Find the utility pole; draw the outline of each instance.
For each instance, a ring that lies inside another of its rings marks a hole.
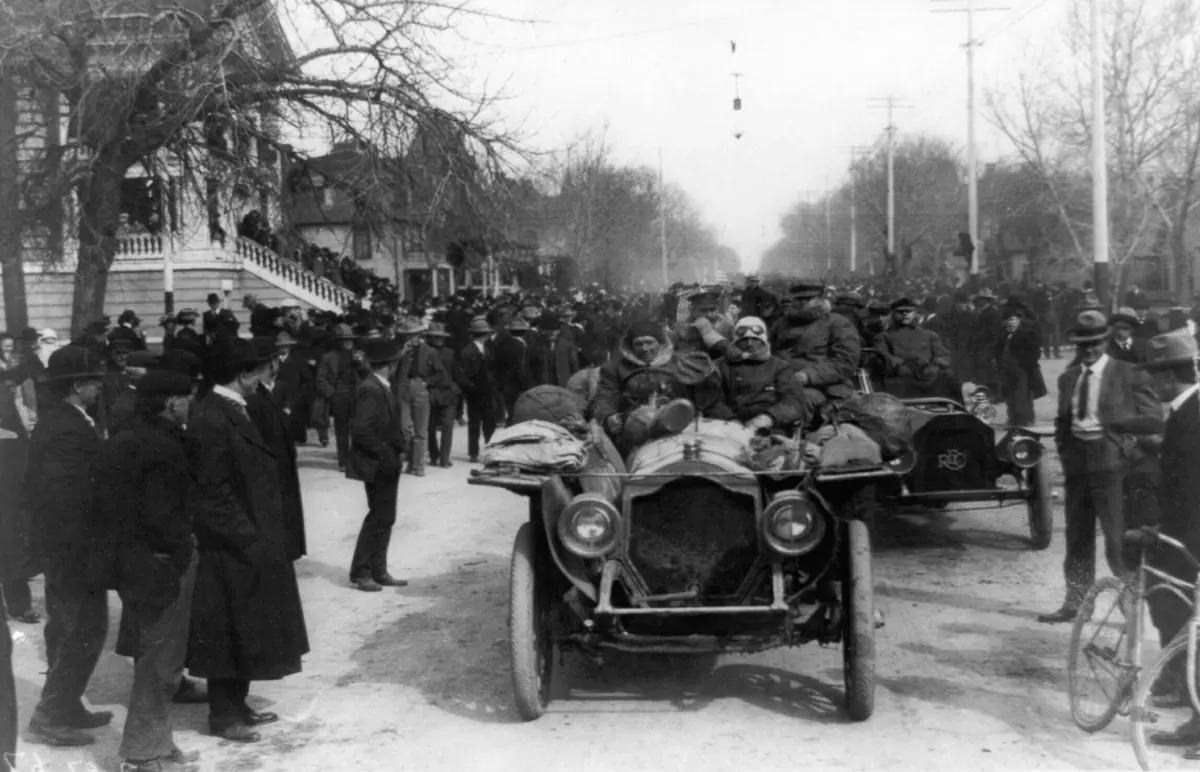
[[[856,162],[859,154],[867,151],[869,149],[862,146],[850,146],[850,164],[849,168],[850,178],[850,212],[849,257],[850,261],[849,268],[850,274],[854,275],[857,270],[857,217],[856,194]]]
[[[825,244],[826,252],[826,275],[832,274],[833,256],[833,246],[831,224],[830,204],[831,192],[828,185],[828,180],[826,180],[826,189],[824,195]]]
[[[1109,234],[1106,147],[1105,90],[1103,64],[1103,34],[1101,12],[1098,0],[1090,0],[1091,40],[1091,119],[1091,152],[1093,183],[1093,212],[1094,232],[1093,236],[1095,289],[1102,306],[1107,310],[1109,306]]]
[[[894,173],[894,156],[896,127],[893,118],[895,109],[912,108],[912,104],[899,102],[893,95],[885,98],[874,98],[870,100],[872,108],[886,108],[887,112],[886,140],[887,162],[887,251],[890,258],[895,256],[895,196]]]
[[[666,225],[665,193],[663,179],[663,158],[661,145],[658,149],[658,191],[660,226],[660,244],[662,277],[664,292],[670,285],[668,271]]]
[[[976,8],[976,0],[965,0],[965,8],[955,9],[934,9],[933,13],[965,13],[967,21],[967,39],[965,44],[967,67],[967,174],[968,196],[968,232],[971,242],[974,247],[969,260],[969,273],[976,276],[979,272],[981,255],[983,246],[979,238],[979,222],[977,176],[976,135],[975,127],[976,119],[975,65],[974,60],[975,49],[983,43],[974,36],[974,17],[976,12],[987,12],[1009,10],[1001,7]],[[933,0],[933,2],[958,2],[961,0]]]

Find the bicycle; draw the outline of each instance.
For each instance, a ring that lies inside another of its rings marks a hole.
[[[1140,547],[1140,558],[1137,570],[1126,580],[1105,576],[1092,586],[1081,604],[1072,627],[1067,666],[1068,686],[1072,719],[1081,729],[1093,733],[1105,728],[1117,714],[1128,715],[1139,682],[1143,653],[1143,621],[1146,597],[1156,593],[1172,594],[1195,609],[1194,599],[1190,596],[1196,586],[1149,565],[1150,548],[1162,544],[1176,550],[1195,566],[1195,561],[1183,544],[1151,527],[1127,531],[1123,536],[1126,545]],[[1161,580],[1148,588],[1150,577]]]
[[[1200,631],[1200,581],[1188,582],[1152,567],[1145,570],[1163,581],[1150,591],[1161,589],[1190,608],[1189,618],[1184,626],[1162,650],[1155,661],[1138,680],[1130,711],[1131,738],[1139,765],[1145,770],[1169,768],[1182,765],[1195,769],[1196,760],[1186,760],[1178,751],[1186,747],[1200,745],[1200,689],[1198,685],[1197,653]],[[1144,544],[1147,534],[1152,533],[1157,541],[1168,544],[1184,557],[1192,570],[1200,571],[1200,563],[1180,542],[1147,529],[1141,529]],[[1168,744],[1154,739],[1158,734],[1181,735],[1178,742]]]

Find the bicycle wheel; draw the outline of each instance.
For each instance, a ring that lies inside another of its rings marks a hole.
[[[1134,608],[1133,590],[1115,577],[1105,577],[1096,582],[1085,597],[1073,624],[1067,666],[1071,715],[1076,724],[1085,731],[1096,732],[1106,727],[1129,697],[1136,679],[1138,663],[1129,662],[1128,653],[1128,631],[1125,609]]]
[[[1136,757],[1142,769],[1196,769],[1196,762],[1185,760],[1182,753],[1200,743],[1200,725],[1195,724],[1194,713],[1187,695],[1186,681],[1187,635],[1185,631],[1172,640],[1138,682],[1130,715],[1132,740]],[[1156,742],[1156,738],[1173,734],[1180,735],[1179,742],[1168,744]]]

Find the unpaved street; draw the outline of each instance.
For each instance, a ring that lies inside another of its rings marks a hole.
[[[616,770],[991,769],[1130,768],[1134,763],[1122,718],[1094,737],[1073,727],[1066,707],[1064,666],[1069,627],[1040,625],[1033,616],[1058,606],[1062,598],[1061,478],[1057,478],[1055,543],[1045,553],[1028,551],[1024,507],[902,516],[882,528],[875,570],[878,602],[887,619],[878,637],[878,690],[875,717],[863,724],[848,723],[841,713],[841,651],[810,646],[752,656],[653,659],[616,656],[599,667],[567,654],[548,716],[522,724],[511,705],[506,647],[507,568],[513,535],[526,514],[523,498],[502,491],[465,486],[468,465],[459,450],[455,467],[401,480],[401,513],[392,550],[392,572],[411,581],[410,587],[371,595],[350,589],[345,571],[366,502],[360,486],[337,473],[332,450],[309,447],[301,450],[310,555],[297,563],[313,649],[298,677],[253,685],[254,702],[286,717],[265,729],[263,743],[246,746],[221,744],[205,734],[204,706],[177,706],[177,743],[200,750],[205,770]],[[113,771],[132,667],[109,649],[88,692],[91,703],[117,712],[113,726],[97,732],[98,745],[81,751],[22,744],[30,770],[35,755],[50,771],[90,762]],[[20,711],[26,721],[40,688],[44,666],[41,626],[15,625]],[[1040,418],[1049,418],[1053,396],[1038,401]],[[1046,363],[1051,384],[1064,363]],[[120,611],[113,595],[112,634]]]

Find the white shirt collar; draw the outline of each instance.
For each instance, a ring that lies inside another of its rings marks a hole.
[[[1174,413],[1176,411],[1182,408],[1183,404],[1194,394],[1200,389],[1200,384],[1194,384],[1170,402],[1170,412]]]
[[[1096,362],[1091,365],[1084,365],[1081,363],[1082,370],[1090,370],[1095,375],[1099,375],[1102,373],[1110,358],[1107,354],[1102,354]]]
[[[213,393],[232,401],[244,408],[247,404],[245,398],[240,394],[222,385],[215,385],[211,388]]]

